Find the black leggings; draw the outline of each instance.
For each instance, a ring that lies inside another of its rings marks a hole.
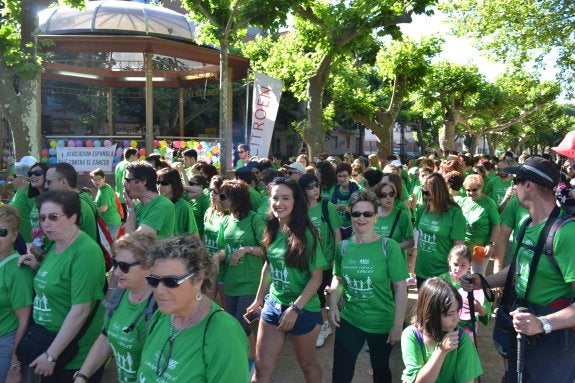
[[[332,378],[332,383],[348,383],[352,382],[357,358],[366,340],[369,347],[370,360],[373,371],[373,382],[378,383],[392,383],[392,375],[389,366],[389,358],[393,346],[387,343],[388,333],[382,334],[368,333],[354,326],[342,318],[340,322],[340,327],[336,329],[333,363]]]

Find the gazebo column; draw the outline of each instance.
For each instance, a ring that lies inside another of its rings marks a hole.
[[[179,90],[179,132],[180,138],[184,138],[184,124],[185,120],[184,111],[184,89],[180,87]]]
[[[107,108],[108,130],[108,135],[113,136],[114,132],[113,115],[113,88],[108,86],[107,91]]]
[[[145,148],[147,153],[152,153],[153,149],[153,60],[152,62],[153,53],[147,52],[144,55],[144,68],[146,77],[145,88],[145,101],[146,119],[145,142],[146,143]]]

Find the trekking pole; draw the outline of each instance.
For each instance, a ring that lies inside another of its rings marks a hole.
[[[475,301],[473,290],[472,290],[467,293],[467,297],[471,324],[471,329],[473,337],[473,341],[475,345],[476,349],[478,349],[477,336],[476,329],[475,306],[474,307]],[[464,275],[462,278],[468,282],[473,283],[473,279],[470,279],[470,275]],[[481,383],[480,377],[477,377],[478,383]]]
[[[527,339],[525,335],[521,333],[517,333],[517,366],[516,370],[517,374],[517,383],[523,383],[523,378],[525,355],[526,343]],[[528,308],[522,307],[517,307],[516,311],[524,313],[529,312]]]

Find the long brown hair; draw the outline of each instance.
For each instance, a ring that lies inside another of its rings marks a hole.
[[[287,228],[287,252],[285,258],[285,264],[290,267],[296,268],[302,271],[308,271],[309,259],[314,256],[318,242],[318,234],[308,215],[306,198],[303,192],[295,180],[278,177],[272,181],[271,186],[277,186],[281,185],[285,186],[291,190],[294,201],[294,205]],[[265,255],[270,245],[274,242],[280,229],[279,220],[275,217],[270,209],[267,223],[262,242]],[[306,232],[312,233],[313,242],[310,246],[306,239]]]
[[[447,183],[441,174],[436,172],[428,176],[425,183],[428,187],[430,194],[428,201],[428,211],[436,213],[442,213],[448,210],[450,206],[460,207],[455,202],[449,193]]]

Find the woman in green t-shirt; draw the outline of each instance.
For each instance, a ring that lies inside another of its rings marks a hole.
[[[336,253],[330,295],[329,314],[330,320],[337,328],[336,332],[333,359],[332,382],[339,383],[350,383],[353,378],[357,357],[365,341],[369,346],[374,382],[391,382],[392,378],[389,362],[390,353],[394,344],[400,340],[407,303],[407,289],[406,280],[408,275],[404,257],[396,241],[384,237],[373,230],[377,217],[378,200],[375,194],[368,190],[361,190],[351,194],[350,203],[352,225],[354,233],[350,239],[341,242]],[[338,303],[345,293],[345,300],[341,314],[338,308]]]
[[[199,233],[194,214],[192,205],[183,198],[184,193],[184,189],[179,172],[175,169],[169,168],[164,168],[157,171],[157,180],[156,182],[159,194],[164,196],[169,199],[174,204],[175,216],[174,235],[187,234],[191,234],[199,238]]]
[[[323,322],[317,290],[322,280],[323,269],[327,263],[324,258],[316,230],[308,217],[305,197],[295,180],[278,178],[272,182],[270,204],[272,214],[267,223],[262,243],[264,254],[264,265],[259,286],[255,300],[247,310],[248,314],[261,311],[256,350],[256,363],[253,377],[254,381],[269,382],[285,340],[289,338],[294,346],[294,350],[307,382],[322,382],[322,369],[316,358],[315,343]]]
[[[113,354],[116,363],[118,383],[128,383],[136,381],[136,373],[139,367],[142,348],[146,338],[149,322],[156,307],[152,294],[152,289],[147,283],[145,277],[150,271],[145,262],[146,253],[155,243],[157,239],[155,234],[142,231],[124,235],[113,243],[114,256],[111,261],[114,266],[114,275],[117,280],[117,290],[107,304],[111,306],[107,311],[103,330],[92,346],[88,355],[82,366],[75,375],[74,383],[86,383],[94,373],[104,366],[109,357]]]
[[[27,267],[18,267],[19,253],[14,250],[14,242],[18,234],[20,219],[18,211],[15,207],[3,204],[0,208],[0,382],[18,382],[22,379],[20,362],[16,359],[15,350],[16,346],[26,330],[32,308],[33,294],[33,271]]]

